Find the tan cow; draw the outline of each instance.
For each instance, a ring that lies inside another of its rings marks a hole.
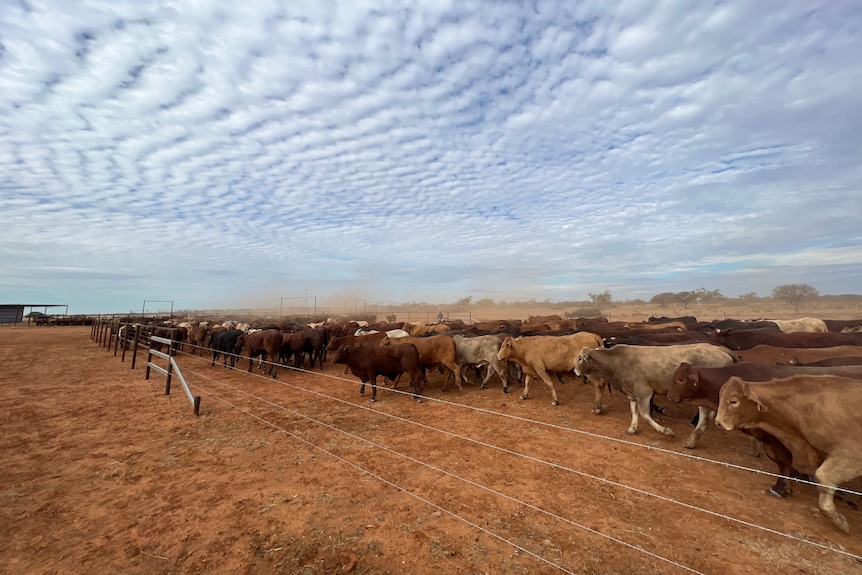
[[[636,322],[626,323],[625,326],[632,330],[641,331],[672,331],[685,332],[687,331],[687,327],[685,323],[678,321],[671,322],[658,323],[640,322]]]
[[[558,399],[550,372],[564,372],[573,370],[577,361],[578,355],[583,349],[603,346],[602,338],[596,334],[588,332],[579,332],[571,335],[561,336],[536,336],[515,338],[505,337],[496,358],[500,360],[511,360],[521,365],[525,375],[524,391],[520,399],[527,399],[532,378],[539,377],[549,386],[552,396],[552,405],[559,405]]]
[[[434,336],[416,337],[411,336],[393,339],[384,336],[379,345],[384,346],[405,343],[413,343],[419,351],[423,383],[427,384],[425,373],[427,368],[441,365],[449,369],[457,382],[458,389],[462,390],[460,367],[457,362],[457,351],[455,341],[451,336],[443,334]],[[449,374],[442,388],[445,390],[448,384]]]
[[[445,323],[434,324],[420,324],[405,322],[402,328],[412,336],[418,337],[433,333],[444,333],[452,330]]]
[[[817,318],[808,317],[788,320],[769,320],[776,324],[781,332],[786,333],[797,333],[801,332],[818,333],[824,333],[829,331],[824,321]]]
[[[834,376],[813,376],[803,375],[761,383],[749,382],[737,377],[730,378],[720,391],[716,424],[727,430],[738,428],[763,430],[774,436],[790,450],[793,456],[793,466],[802,471],[812,473],[818,483],[819,499],[818,506],[837,528],[849,534],[849,525],[845,517],[835,508],[834,493],[837,486],[862,475],[862,419],[858,416],[862,408],[862,384],[859,380]]]

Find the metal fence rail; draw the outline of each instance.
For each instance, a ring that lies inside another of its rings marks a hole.
[[[154,370],[166,376],[166,387],[165,394],[169,396],[171,386],[172,376],[176,374],[190,402],[193,407],[194,415],[199,417],[199,412],[201,396],[193,396],[193,395],[178,365],[173,356],[173,347],[175,343],[172,339],[156,336],[150,336],[151,346],[148,353],[145,375],[145,379],[149,380],[150,376],[150,371]],[[152,348],[153,343],[158,344],[163,344],[168,346],[168,354]],[[168,361],[166,368],[152,362],[153,357],[157,357]]]

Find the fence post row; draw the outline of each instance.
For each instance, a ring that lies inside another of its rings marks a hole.
[[[151,336],[148,346],[148,353],[145,374],[145,379],[150,380],[150,371],[154,370],[166,376],[166,385],[165,394],[169,395],[173,376],[176,374],[193,408],[194,415],[199,416],[201,396],[193,396],[189,387],[174,357],[176,341],[172,338]],[[125,353],[128,346],[132,349],[131,369],[135,369],[138,347],[145,342],[140,339],[146,327],[138,323],[134,324],[112,319],[97,319],[93,324],[91,331],[91,337],[100,347],[107,347],[109,352],[113,343],[116,357],[118,348],[122,347],[121,361],[125,361]],[[163,367],[152,362],[154,356],[167,360],[167,367]],[[164,353],[159,350],[153,349],[153,345],[167,344],[169,353]],[[129,330],[134,330],[134,337],[130,335]],[[172,329],[170,333],[175,334],[176,329]],[[125,328],[121,336],[120,330]]]

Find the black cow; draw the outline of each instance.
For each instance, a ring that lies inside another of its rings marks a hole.
[[[232,369],[235,365],[236,355],[242,350],[237,345],[239,335],[243,333],[238,330],[229,330],[225,331],[215,332],[210,333],[209,344],[213,352],[213,358],[211,364],[212,368],[221,353],[223,357],[223,367],[227,367],[228,356],[230,359],[230,365]]]

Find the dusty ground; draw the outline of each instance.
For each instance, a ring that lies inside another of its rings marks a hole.
[[[198,419],[176,380],[170,397],[164,394],[165,378],[155,373],[147,382],[140,356],[137,370],[91,340],[89,327],[3,327],[0,357],[0,573],[59,573],[530,574],[567,572],[593,574],[660,574],[669,573],[845,575],[862,572],[862,563],[835,550],[862,556],[862,516],[857,495],[838,503],[852,525],[850,536],[836,531],[817,511],[815,489],[798,484],[792,497],[781,501],[763,494],[772,477],[687,457],[692,455],[755,469],[774,471],[767,459],[748,456],[745,437],[709,428],[699,449],[692,452],[681,447],[695,409],[659,400],[672,416],[659,419],[675,428],[678,438],[664,437],[644,425],[636,437],[623,434],[629,419],[627,402],[617,393],[606,399],[606,415],[591,416],[592,390],[571,378],[557,388],[562,405],[552,408],[548,388],[536,385],[528,401],[502,393],[499,380],[483,391],[476,385],[442,392],[442,377],[434,373],[422,404],[383,388],[376,405],[359,396],[356,380],[329,363],[322,374],[281,370],[276,380],[225,369],[184,354],[177,358],[195,394],[203,397]],[[845,486],[862,492],[859,480]]]

